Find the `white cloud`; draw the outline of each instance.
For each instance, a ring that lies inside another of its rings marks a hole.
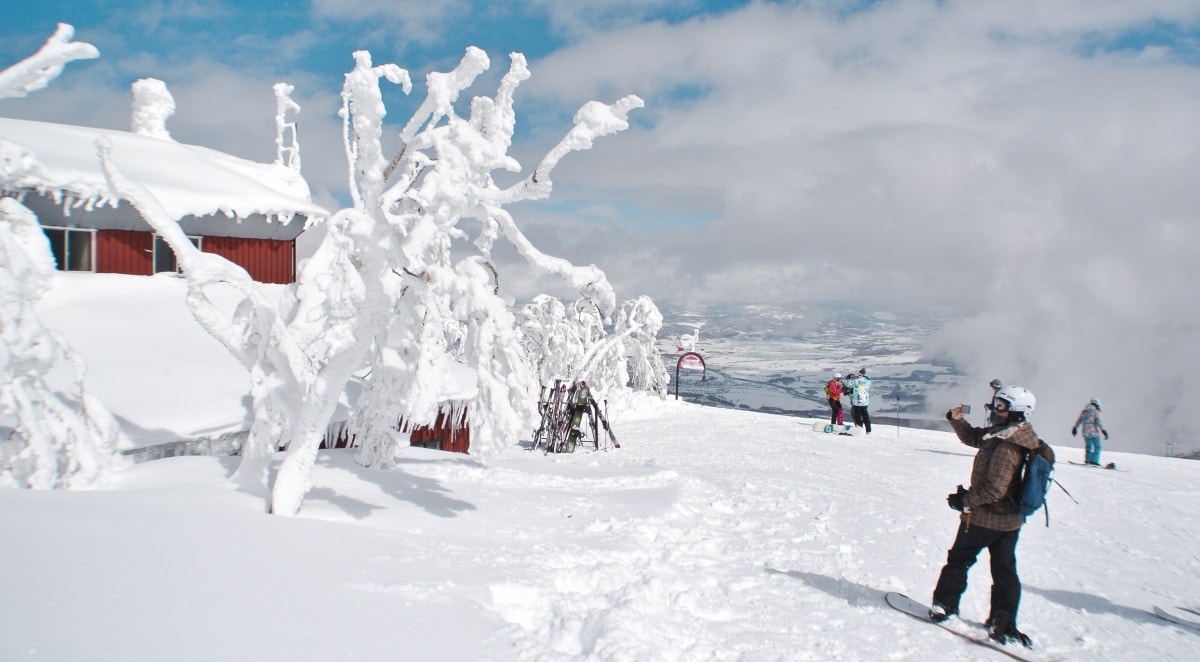
[[[755,5],[733,14],[675,25],[650,24],[592,37],[532,64],[531,104],[572,104],[632,92],[645,96],[652,125],[618,139],[620,149],[583,153],[562,183],[649,201],[661,190],[703,190],[701,213],[715,218],[703,227],[642,233],[611,253],[599,242],[593,256],[624,296],[647,292],[661,299],[802,302],[834,298],[896,309],[937,307],[963,320],[949,327],[935,348],[985,381],[999,374],[1034,388],[1042,398],[1046,435],[1068,430],[1079,408],[1093,395],[1104,398],[1116,446],[1161,452],[1164,440],[1190,434],[1176,404],[1200,397],[1184,369],[1200,360],[1194,341],[1200,314],[1185,296],[1200,284],[1188,254],[1200,245],[1200,68],[1132,54],[1080,54],[1092,33],[1120,34],[1166,20],[1200,21],[1195,3],[890,3],[840,20],[798,7]],[[669,89],[702,90],[695,98],[674,98]]]

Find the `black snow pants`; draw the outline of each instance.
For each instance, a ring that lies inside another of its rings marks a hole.
[[[867,406],[857,405],[852,405],[851,409],[852,417],[855,426],[864,427],[867,434],[871,433],[872,428]]]
[[[967,588],[968,571],[984,548],[988,549],[993,583],[991,589],[989,624],[1004,631],[1009,626],[1016,627],[1021,591],[1021,586],[1017,571],[1015,550],[1020,530],[1005,532],[974,526],[968,527],[961,521],[956,537],[947,557],[947,562],[941,571],[933,596],[933,601],[945,607],[948,612],[957,613],[961,596]]]

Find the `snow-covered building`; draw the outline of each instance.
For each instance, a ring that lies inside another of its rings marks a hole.
[[[277,163],[261,164],[198,146],[179,143],[167,136],[4,118],[0,118],[0,137],[27,149],[37,167],[0,191],[0,195],[14,196],[36,213],[49,238],[60,270],[141,275],[176,271],[175,255],[130,203],[115,198],[108,189],[97,153],[97,139],[104,138],[111,146],[112,162],[121,173],[148,189],[202,251],[219,254],[243,267],[258,282],[289,283],[295,280],[297,238],[309,220],[327,217],[329,212],[312,202],[307,184],[295,169]]]

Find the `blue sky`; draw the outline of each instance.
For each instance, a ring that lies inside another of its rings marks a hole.
[[[526,54],[533,77],[517,91],[518,134],[511,153],[528,169],[570,128],[570,117],[583,103],[638,94],[647,104],[631,116],[633,128],[561,163],[552,200],[511,209],[530,239],[545,252],[603,268],[623,299],[647,293],[662,304],[759,303],[799,306],[830,302],[952,320],[929,349],[988,379],[998,374],[1062,383],[1073,403],[1127,389],[1146,415],[1172,416],[1162,398],[1132,395],[1150,374],[1186,385],[1183,400],[1200,400],[1200,385],[1179,367],[1200,364],[1200,309],[1175,295],[1200,289],[1193,263],[1200,231],[1200,4],[1192,0],[1114,0],[703,2],[648,0],[481,2],[470,0],[315,0],[307,2],[8,0],[0,23],[0,63],[15,62],[36,50],[63,20],[102,52],[98,60],[74,63],[48,88],[23,99],[0,99],[0,115],[111,128],[129,127],[130,83],[146,76],[166,81],[179,109],[167,124],[174,138],[266,162],[274,158],[272,83],[295,84],[305,175],[317,201],[333,208],[344,202],[346,177],[337,112],[341,80],[358,48],[409,70],[418,86],[410,98],[391,88],[385,98],[396,130],[420,100],[424,74],[450,69],[469,45],[484,48],[493,66],[470,93],[491,96],[513,50]],[[518,298],[549,288],[554,284],[517,277],[506,281]]]
[[[1041,129],[1030,106],[1075,113],[1065,89],[1077,84],[1100,102],[1130,79],[1167,85],[1166,75],[1192,80],[1200,63],[1200,12],[1191,2],[1156,0],[1135,8],[1124,2],[1015,2],[983,10],[964,2],[837,0],[810,2],[603,0],[585,3],[532,0],[525,2],[338,0],[239,2],[220,0],[125,2],[93,0],[18,0],[8,5],[0,30],[0,63],[14,62],[37,49],[60,20],[76,26],[77,38],[99,47],[100,60],[72,64],[49,91],[0,105],[5,115],[116,128],[128,126],[129,84],[142,77],[160,77],[174,92],[179,110],[168,126],[176,138],[263,161],[273,157],[271,84],[279,80],[296,84],[307,177],[318,201],[335,208],[347,201],[336,114],[340,85],[354,50],[369,49],[377,63],[394,62],[411,71],[419,89],[410,97],[385,86],[391,120],[401,124],[419,100],[422,75],[451,68],[469,45],[488,52],[494,65],[472,92],[490,95],[513,50],[527,55],[534,77],[518,92],[518,134],[514,152],[524,164],[535,159],[569,128],[570,117],[583,102],[639,94],[648,104],[632,116],[636,130],[569,160],[554,199],[528,209],[530,221],[577,260],[595,253],[588,240],[609,231],[637,233],[634,243],[654,244],[638,262],[688,264],[687,255],[701,255],[705,265],[731,265],[701,292],[679,293],[678,299],[729,299],[764,281],[755,271],[774,263],[782,281],[813,280],[812,287],[777,286],[762,298],[783,303],[817,299],[918,300],[916,282],[880,297],[869,288],[833,294],[836,284],[792,263],[792,257],[816,258],[819,272],[838,261],[800,244],[806,222],[802,203],[794,219],[788,205],[800,189],[813,192],[809,214],[836,215],[838,225],[875,226],[878,214],[834,199],[893,182],[898,173],[853,174],[882,166],[868,152],[899,136],[939,130],[973,138],[1025,119],[1027,136]],[[673,296],[670,274],[637,271],[659,298]],[[859,240],[851,244],[875,260],[896,244]],[[1034,103],[1018,109],[1004,105],[1027,95]],[[826,149],[821,163],[804,163]]]

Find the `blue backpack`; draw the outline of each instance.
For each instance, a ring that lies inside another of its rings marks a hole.
[[[1055,460],[1054,450],[1043,440],[1039,439],[1038,447],[1027,452],[1020,479],[1021,486],[1013,511],[1025,518],[1031,515],[1044,506],[1046,506],[1046,525],[1049,525],[1048,507],[1046,502]]]

